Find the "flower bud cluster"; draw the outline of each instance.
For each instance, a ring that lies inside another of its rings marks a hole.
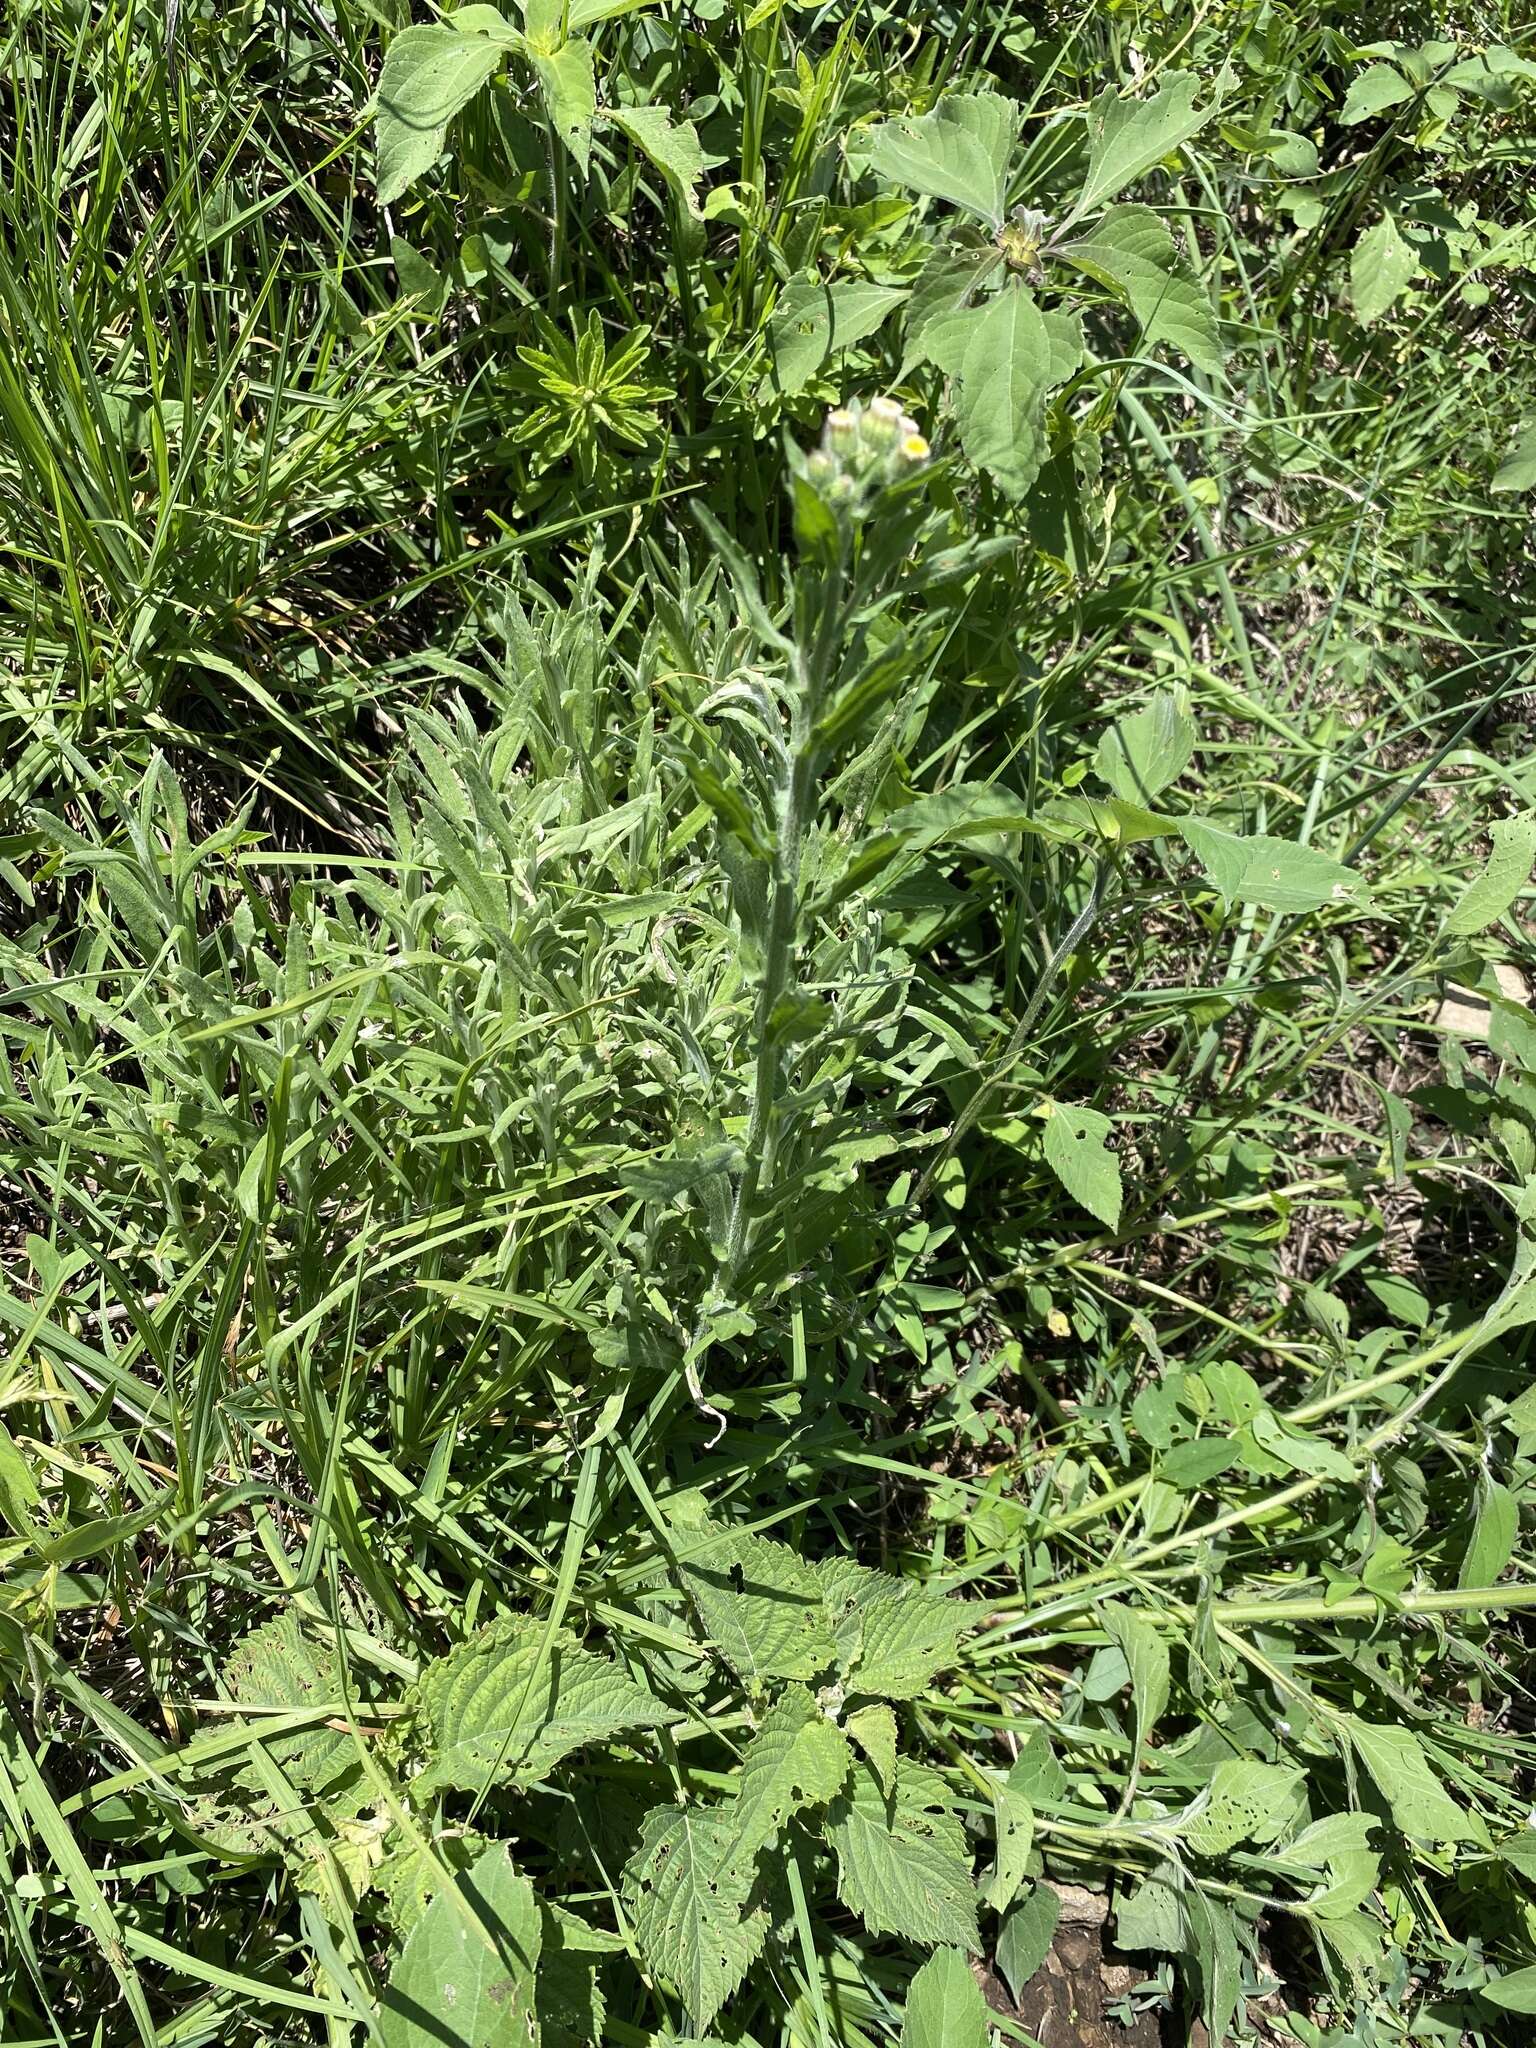
[[[855,399],[827,414],[820,447],[805,460],[805,473],[829,505],[851,507],[869,492],[919,468],[930,457],[929,445],[913,419],[893,400],[882,395],[863,405]]]

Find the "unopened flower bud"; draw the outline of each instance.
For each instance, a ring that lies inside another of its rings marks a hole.
[[[825,450],[819,449],[812,452],[806,459],[806,475],[817,487],[824,487],[834,479],[838,473],[837,465],[833,457]]]
[[[828,414],[824,425],[824,441],[829,450],[840,453],[849,453],[858,442],[858,421],[855,414],[845,408],[838,408]]]

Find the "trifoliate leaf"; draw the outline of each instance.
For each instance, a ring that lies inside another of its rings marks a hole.
[[[860,132],[856,139],[871,167],[882,176],[910,190],[963,207],[994,227],[1001,226],[1009,162],[1018,133],[1019,109],[1013,101],[994,94],[951,94],[944,96],[929,114],[919,118],[901,117]]]
[[[503,2048],[512,2041],[536,2042],[535,1976],[542,1940],[542,1920],[533,1887],[515,1871],[507,1847],[498,1844],[430,1903],[408,1937],[383,1995],[379,2024],[381,2048],[441,2048],[446,2035],[462,2048]]]
[[[946,1810],[944,1785],[936,1774],[905,1760],[898,1762],[895,1789],[888,1796],[869,1764],[856,1759],[848,1786],[829,1811],[825,1837],[837,1856],[839,1895],[874,1934],[886,1932],[929,1945],[949,1943],[972,1951],[977,1948],[976,1901],[963,1825]]]
[[[916,1973],[908,1989],[899,2048],[988,2048],[989,2032],[987,2005],[965,1955],[957,1948],[938,1949]]]
[[[544,1655],[544,1625],[534,1619],[496,1621],[423,1669],[409,1696],[428,1761],[417,1783],[422,1792],[448,1787],[478,1790],[491,1783],[533,1784],[574,1748],[632,1729],[661,1726],[673,1718],[668,1708],[628,1677],[613,1660],[586,1650],[561,1631]]]
[[[767,1914],[755,1899],[756,1866],[739,1860],[729,1801],[723,1808],[708,1810],[659,1807],[646,1816],[638,1846],[625,1869],[626,1895],[639,1945],[649,1967],[675,1985],[688,2010],[695,2032],[701,2036],[761,1951],[767,1931]]]
[[[1071,1197],[1110,1230],[1118,1230],[1123,1198],[1122,1179],[1118,1160],[1106,1143],[1113,1127],[1110,1118],[1085,1106],[1054,1103],[1044,1126],[1043,1147],[1047,1161]]]

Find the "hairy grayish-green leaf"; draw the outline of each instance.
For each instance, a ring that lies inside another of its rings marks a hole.
[[[885,178],[921,194],[945,200],[975,214],[994,227],[1002,224],[1009,161],[1018,135],[1019,109],[1014,102],[999,95],[951,93],[942,98],[930,113],[919,118],[901,117],[858,133],[857,140],[872,168]]]

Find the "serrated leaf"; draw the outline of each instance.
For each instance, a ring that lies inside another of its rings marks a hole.
[[[952,1944],[973,1952],[977,1947],[976,1898],[962,1824],[947,1811],[933,1811],[946,1803],[943,1785],[937,1775],[905,1760],[898,1762],[895,1789],[887,1795],[869,1764],[855,1760],[849,1786],[829,1811],[825,1837],[837,1856],[839,1895],[874,1934],[889,1933],[927,1945]]]
[[[846,1733],[868,1759],[883,1790],[889,1791],[894,1787],[897,1759],[897,1726],[893,1708],[884,1704],[870,1704],[848,1715],[844,1724]]]
[[[625,1870],[626,1892],[637,1940],[649,1967],[675,1984],[698,2034],[706,2034],[715,2015],[740,1982],[763,1947],[768,1916],[755,1898],[756,1868],[739,1860],[729,1801],[723,1808],[706,1810],[658,1807],[646,1816],[639,1842]]]
[[[466,34],[442,23],[406,27],[393,38],[382,66],[375,106],[378,198],[381,206],[393,203],[434,164],[442,151],[449,122],[497,72],[505,53],[504,46],[484,35]]]
[[[1053,353],[1050,336],[1034,299],[1022,285],[1008,285],[977,312],[961,315],[967,324],[964,350],[951,396],[965,454],[1011,497],[1022,497],[1034,481],[1044,455],[1043,403],[1052,368]]]
[[[704,1628],[724,1658],[745,1682],[755,1685],[772,1678],[809,1680],[831,1665],[837,1652],[823,1607],[822,1586],[815,1569],[782,1544],[744,1532],[688,1530],[679,1540],[679,1575]]]
[[[543,1904],[543,1944],[538,1966],[535,2002],[541,2048],[591,2048],[605,2039],[606,2007],[600,1975],[604,1954],[624,1951],[627,1944],[618,1937],[593,1928],[566,1909],[545,1900]]]
[[[1224,362],[1216,316],[1203,286],[1181,262],[1174,238],[1164,222],[1147,207],[1130,205],[1110,208],[1088,237],[1060,246],[1059,256],[1127,301],[1141,328],[1143,348],[1166,343],[1205,371],[1220,375]]]
[[[1170,1659],[1168,1646],[1151,1621],[1119,1603],[1111,1603],[1100,1609],[1099,1619],[1111,1641],[1121,1650],[1130,1672],[1136,1727],[1136,1751],[1141,1752],[1168,1704],[1170,1685]]]
[[[1359,239],[1352,254],[1350,269],[1350,301],[1357,318],[1364,325],[1371,325],[1395,303],[1420,269],[1419,251],[1401,235],[1393,218],[1387,213]]]
[[[1343,126],[1356,125],[1412,98],[1414,89],[1401,74],[1389,64],[1375,61],[1351,80],[1339,118]]]
[[[573,37],[555,51],[535,50],[531,52],[545,107],[552,125],[584,176],[589,168],[592,125],[597,105],[594,50],[584,39]]]
[[[1161,690],[1145,707],[1120,719],[1103,735],[1094,760],[1097,771],[1119,797],[1133,804],[1147,805],[1177,779],[1192,758],[1197,734],[1188,710],[1186,692]]]
[[[1009,163],[1018,134],[1019,110],[1013,101],[994,94],[949,94],[942,98],[930,113],[920,118],[900,117],[862,132],[858,139],[873,170],[910,190],[960,206],[995,227],[1001,226]]]
[[[791,395],[801,390],[831,354],[869,337],[907,296],[902,289],[856,280],[828,283],[812,276],[793,279],[782,292],[769,325],[777,381],[781,390]]]
[[[1199,81],[1193,73],[1167,73],[1158,91],[1145,100],[1123,100],[1113,88],[1106,88],[1089,115],[1090,147],[1088,170],[1069,218],[1074,221],[1094,212],[1199,132],[1210,118],[1210,109],[1194,106]]]
[[[938,1949],[915,1974],[908,1988],[900,2040],[901,2048],[988,2048],[989,2028],[986,2002],[964,1954],[957,1948]]]
[[[542,1940],[541,1914],[532,1886],[515,1871],[507,1847],[497,1844],[457,1880],[457,1893],[445,1889],[432,1900],[406,1940],[382,1998],[379,2025],[380,2048],[443,2048],[445,2034],[460,2048],[506,2048],[513,2040],[536,2048],[535,1976]]]
[[[674,1718],[668,1709],[628,1677],[612,1659],[587,1651],[562,1631],[543,1655],[544,1624],[521,1618],[494,1622],[423,1669],[409,1696],[427,1752],[427,1764],[417,1783],[422,1792],[448,1787],[478,1791],[489,1783],[533,1784],[545,1776],[562,1757],[588,1742],[605,1741],[626,1730],[660,1726]]]
[[[808,1806],[824,1806],[836,1796],[846,1778],[851,1761],[848,1742],[842,1730],[824,1716],[805,1687],[792,1684],[765,1718],[744,1753],[733,1801],[720,1814],[736,1835],[738,1857],[750,1864],[757,1851],[777,1838],[790,1815]]]
[[[1303,1770],[1254,1760],[1229,1758],[1217,1764],[1207,1790],[1190,1810],[1181,1830],[1185,1844],[1196,1855],[1219,1856],[1243,1841],[1267,1842],[1284,1826],[1294,1811],[1296,1789],[1306,1780]]]
[[[695,125],[690,121],[674,122],[666,108],[657,105],[629,106],[617,103],[607,109],[603,118],[632,141],[659,171],[689,213],[697,218],[703,216],[696,190],[705,173],[704,153]]]
[[[920,1586],[836,1557],[821,1561],[817,1571],[846,1692],[899,1701],[918,1697],[940,1671],[954,1663],[960,1636],[979,1618],[979,1605],[925,1592]]]
[[[1013,1905],[1001,1923],[995,1946],[995,1960],[1017,2006],[1024,1989],[1035,1976],[1051,1950],[1060,1917],[1061,1901],[1048,1884],[1036,1883],[1027,1896]]]
[[[305,1632],[296,1613],[291,1609],[245,1636],[221,1668],[221,1681],[230,1698],[249,1716],[257,1733],[267,1713],[285,1709],[327,1707],[333,1716],[344,1712],[341,1678],[334,1653]],[[357,1739],[345,1729],[328,1729],[317,1722],[315,1726],[262,1742],[264,1751],[298,1789],[317,1790],[353,1767],[358,1759]],[[266,1781],[249,1765],[237,1773],[238,1782],[263,1792]]]
[[[1110,1230],[1119,1229],[1123,1192],[1120,1164],[1106,1142],[1113,1128],[1110,1118],[1088,1107],[1055,1102],[1044,1125],[1043,1148],[1047,1162],[1071,1197]]]
[[[1456,1805],[1434,1772],[1416,1736],[1408,1729],[1372,1724],[1353,1717],[1344,1717],[1349,1739],[1388,1804],[1397,1827],[1407,1836],[1430,1843],[1469,1840],[1486,1846],[1490,1837],[1479,1815]]]
[[[1465,936],[1481,931],[1504,915],[1510,909],[1529,880],[1536,861],[1536,812],[1523,812],[1512,818],[1500,820],[1491,825],[1492,847],[1483,871],[1466,889],[1445,920],[1445,928],[1448,935]]]

